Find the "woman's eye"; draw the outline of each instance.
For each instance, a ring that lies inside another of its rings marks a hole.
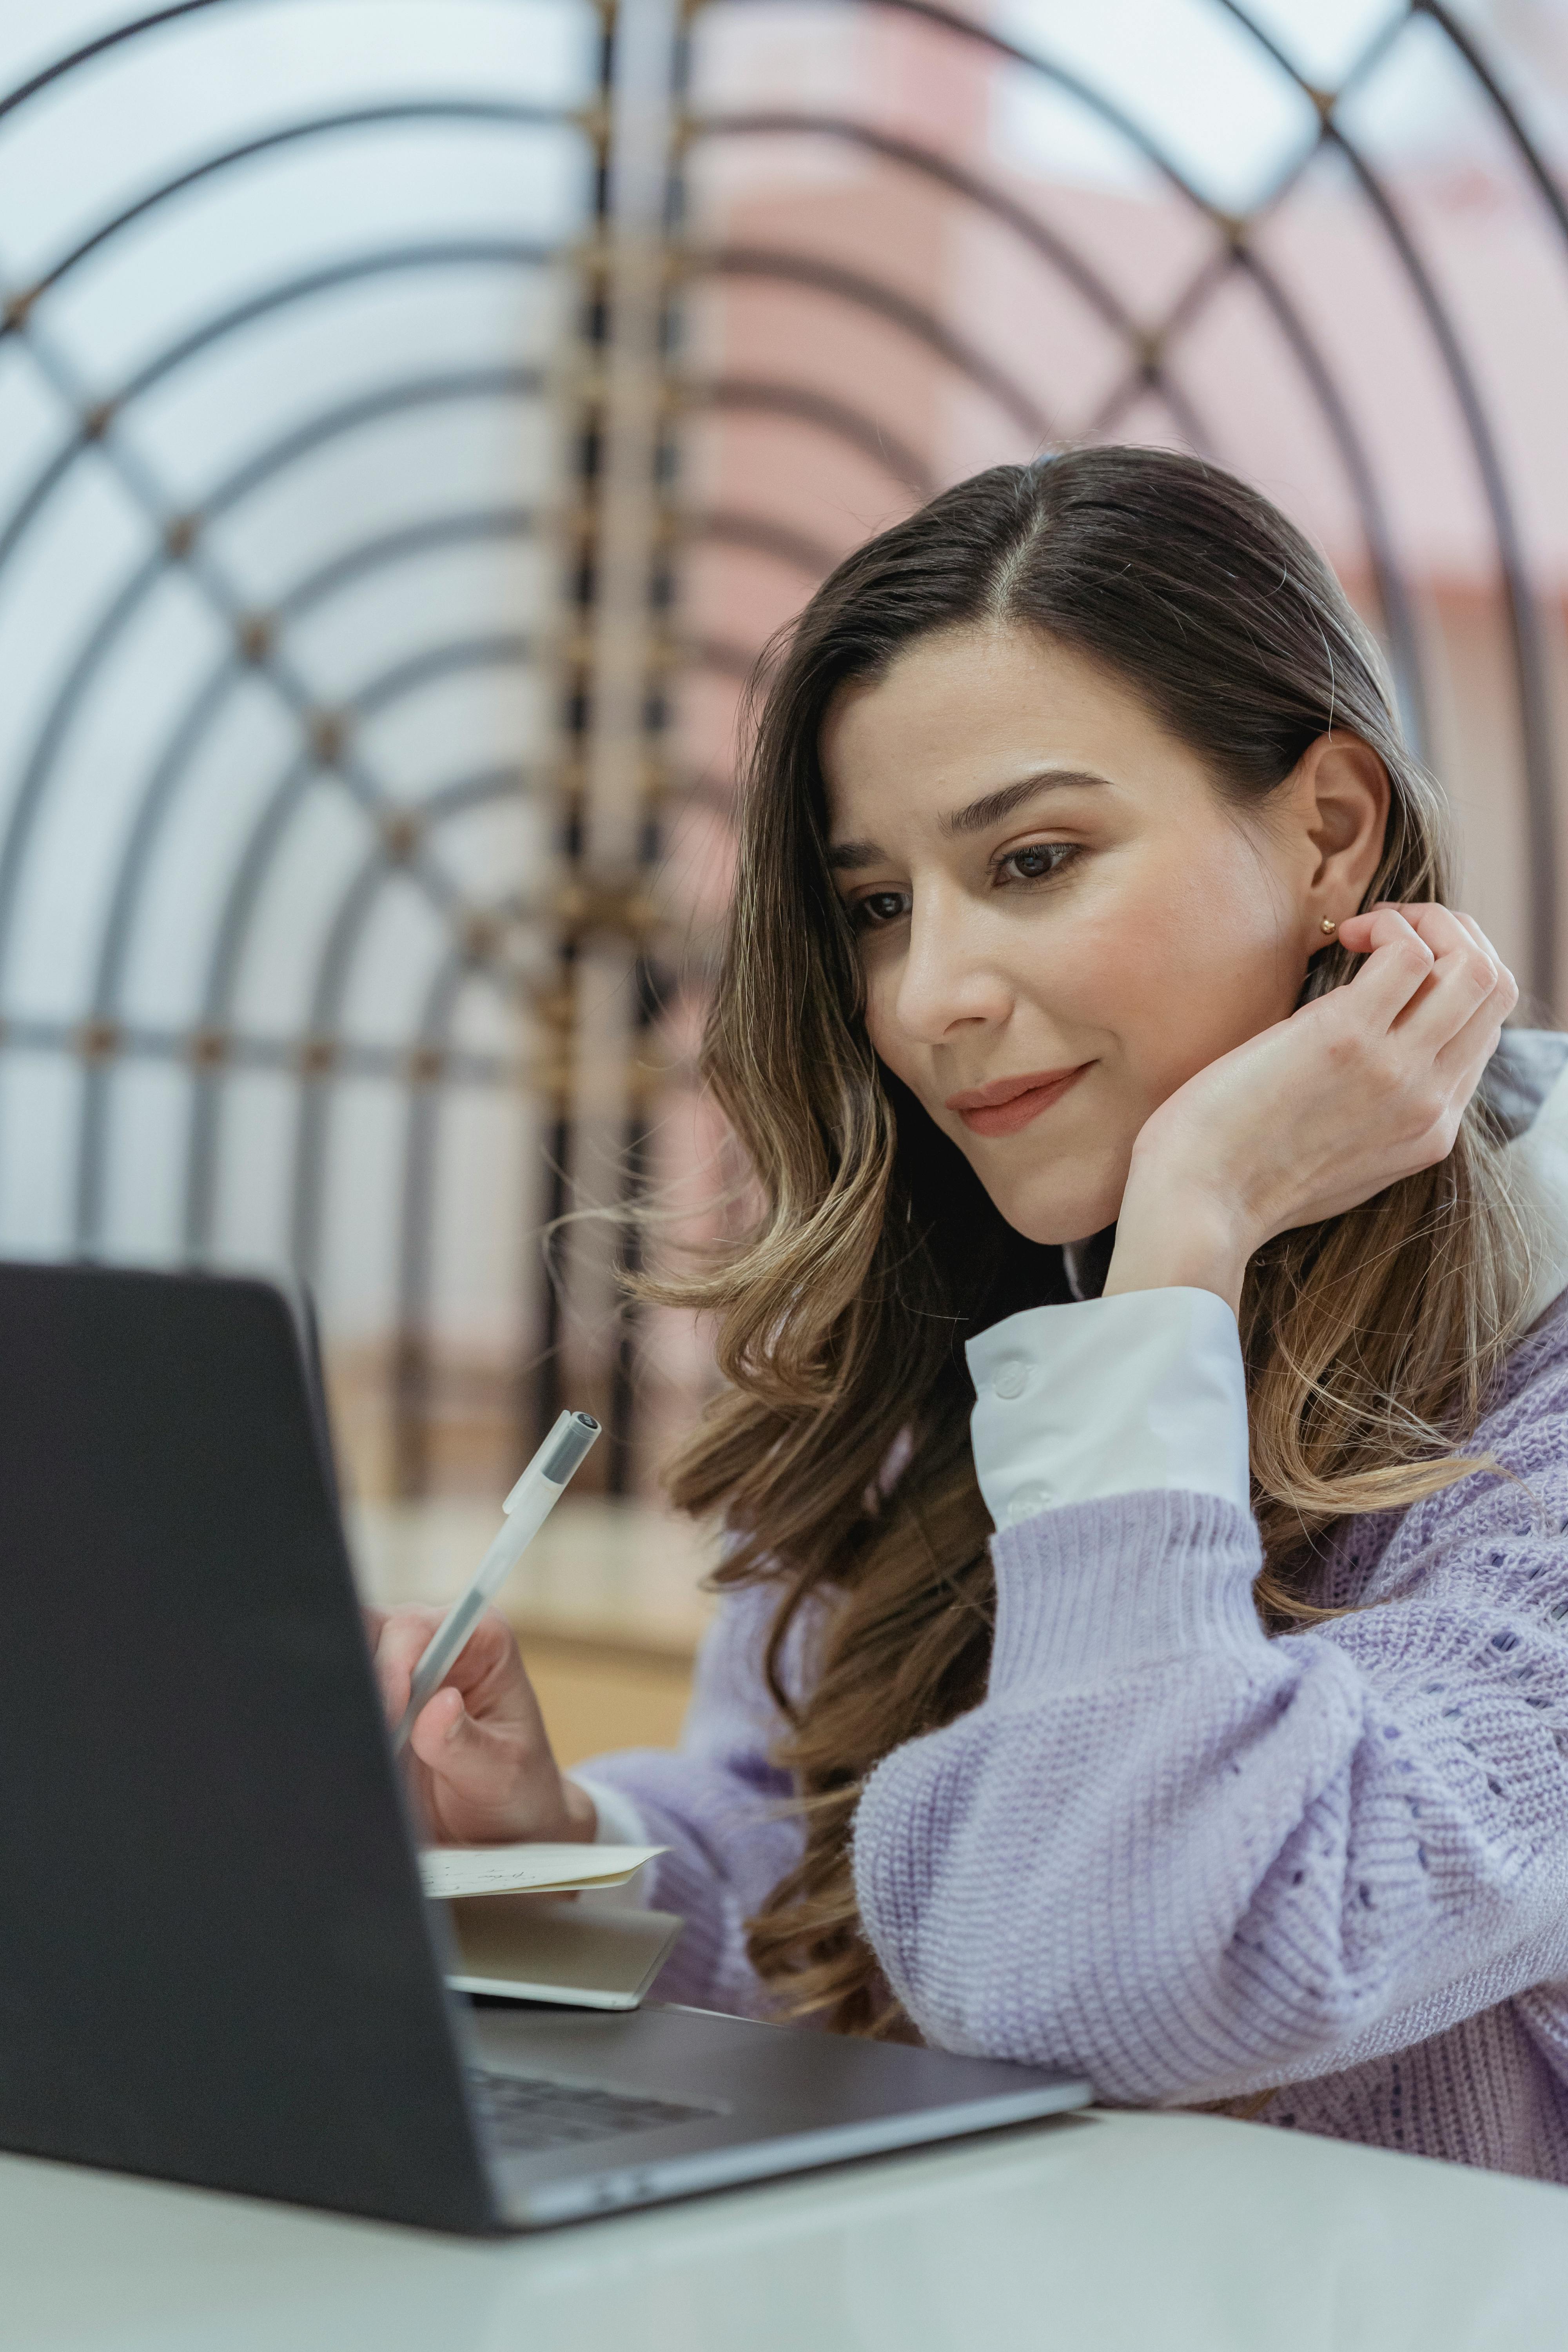
[[[852,911],[852,919],[857,928],[873,928],[900,920],[907,911],[906,893],[890,890],[870,892],[855,902]]]
[[[1006,873],[1011,870],[1012,878],[1027,882],[1047,878],[1070,862],[1077,853],[1076,845],[1063,843],[1029,844],[998,860],[998,870]]]

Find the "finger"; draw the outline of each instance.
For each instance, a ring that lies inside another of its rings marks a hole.
[[[443,1684],[458,1689],[470,1715],[481,1720],[512,1721],[531,1708],[533,1701],[513,1628],[494,1608],[487,1610],[477,1622],[467,1643],[443,1678]]]
[[[414,1671],[439,1622],[440,1612],[433,1609],[404,1609],[391,1613],[384,1622],[374,1654],[374,1668],[389,1719],[399,1719],[407,1704]]]
[[[1347,931],[1359,938],[1362,927],[1367,927],[1369,939],[1390,936],[1387,925],[1374,925],[1374,918],[1397,918],[1431,948],[1435,959],[1450,952],[1479,947],[1496,962],[1500,961],[1481,936],[1472,919],[1437,902],[1380,902],[1341,924],[1342,940]]]
[[[1367,957],[1342,994],[1345,1003],[1376,1027],[1386,1031],[1430,978],[1436,961],[1434,951],[1397,908],[1385,906],[1346,919],[1341,929],[1342,940],[1352,951]]]
[[[1377,947],[1405,936],[1415,937],[1414,929],[1406,920],[1403,909],[1390,903],[1373,907],[1344,919],[1340,926],[1339,941],[1355,953],[1369,954]]]
[[[444,1685],[425,1704],[411,1728],[408,1745],[416,1758],[433,1770],[442,1770],[442,1761],[448,1741],[456,1735],[466,1714],[461,1695],[449,1685]]]
[[[1407,902],[1399,906],[1381,905],[1348,920],[1352,951],[1362,943],[1397,937],[1387,919],[1399,918],[1432,952],[1432,966],[1426,984],[1411,992],[1387,1020],[1387,1026],[1411,1044],[1436,1054],[1466,1025],[1476,1007],[1489,1001],[1496,991],[1500,1013],[1506,1013],[1517,1000],[1516,985],[1473,920],[1435,902]],[[1400,976],[1396,965],[1387,975],[1393,995],[1397,996]],[[1389,995],[1384,994],[1383,1009],[1386,1013]]]
[[[1503,1009],[1504,1020],[1515,1010],[1520,1001],[1520,991],[1517,979],[1489,937],[1472,917],[1460,913],[1459,918],[1482,949],[1489,955],[1499,970],[1500,985],[1508,1000]]]
[[[1500,996],[1479,1006],[1462,1028],[1443,1046],[1435,1058],[1435,1066],[1444,1084],[1463,1102],[1473,1093],[1499,1044],[1508,1004],[1506,999]]]
[[[445,1795],[459,1801],[471,1813],[503,1810],[515,1797],[518,1762],[515,1744],[475,1719],[463,1706],[460,1694],[446,1686],[422,1710],[411,1731],[409,1746]]]
[[[1494,1007],[1499,1023],[1518,999],[1512,977],[1460,917],[1449,909],[1426,907],[1407,911],[1418,931],[1434,950],[1436,959],[1431,982],[1394,1022],[1395,1033],[1436,1055],[1466,1027],[1478,1009]]]
[[[1474,920],[1459,911],[1431,901],[1404,906],[1400,910],[1418,934],[1426,940],[1439,960],[1448,954],[1479,952],[1499,971],[1502,962],[1481,934]]]
[[[1441,911],[1473,941],[1477,949],[1489,960],[1496,973],[1495,1009],[1500,1019],[1506,1020],[1518,1004],[1520,992],[1516,978],[1489,938],[1473,917],[1461,909],[1447,909]],[[1436,947],[1440,943],[1432,932],[1431,942]],[[1426,930],[1429,927],[1417,923],[1416,928]],[[1406,912],[1415,920],[1414,914],[1407,908]]]
[[[1455,919],[1462,924],[1478,944],[1489,955],[1500,969],[1507,969],[1504,961],[1493,944],[1474,918],[1463,910],[1454,909]]]
[[[1453,950],[1462,950],[1466,936],[1487,956],[1500,973],[1508,971],[1501,956],[1474,918],[1461,909],[1450,908],[1433,901],[1418,902],[1380,902],[1362,917],[1348,919],[1352,924],[1387,908],[1403,916],[1418,935],[1426,939],[1437,956]]]

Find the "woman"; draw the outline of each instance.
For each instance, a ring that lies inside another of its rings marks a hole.
[[[813,598],[775,666],[755,734],[731,935],[706,1045],[706,1071],[755,1177],[756,1222],[719,1264],[660,1292],[715,1317],[727,1390],[673,1468],[674,1499],[727,1522],[721,1607],[679,1752],[616,1755],[569,1779],[553,1765],[512,1639],[493,1619],[414,1731],[421,1798],[438,1837],[644,1837],[668,1844],[648,1892],[689,1922],[660,1990],[700,2004],[794,2015],[1086,2073],[1112,2102],[1229,2105],[1274,2123],[1568,2180],[1568,1188],[1552,1180],[1568,1135],[1567,1040],[1510,1030],[1515,985],[1473,920],[1451,910],[1436,796],[1402,745],[1372,646],[1321,559],[1265,500],[1193,459],[1112,447],[981,475],[853,554]],[[410,1611],[381,1630],[380,1666],[394,1717],[430,1619]]]

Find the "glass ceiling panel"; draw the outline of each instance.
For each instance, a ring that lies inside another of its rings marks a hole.
[[[1337,89],[1379,36],[1408,12],[1401,0],[1245,0],[1246,13],[1315,89]]]
[[[1226,211],[1245,211],[1267,191],[1289,159],[1310,146],[1317,132],[1314,107],[1241,24],[1207,0],[1100,0],[1094,8],[1041,5],[1039,0],[1004,0],[991,19],[999,32],[1076,74],[1132,119],[1207,201]]]

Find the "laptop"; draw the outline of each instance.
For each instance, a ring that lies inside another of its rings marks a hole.
[[[0,1276],[0,2147],[468,2234],[532,2229],[1045,2117],[1088,2101],[1087,2084],[1029,2068],[651,2003],[630,2012],[479,2002],[453,1991],[443,1907],[426,1902],[342,1539],[309,1339],[283,1292],[258,1280],[14,1263]]]

